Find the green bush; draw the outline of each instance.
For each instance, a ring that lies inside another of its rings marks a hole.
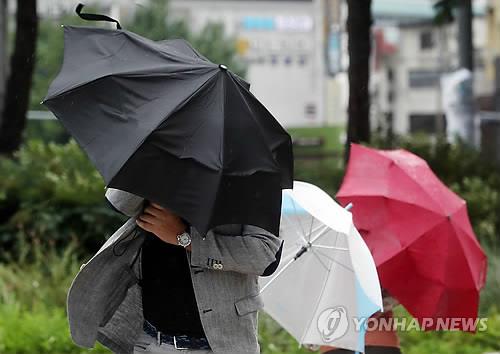
[[[0,352],[4,354],[72,354],[95,353],[110,353],[110,351],[101,346],[96,346],[96,349],[89,350],[77,347],[71,340],[68,327],[64,308],[50,308],[40,307],[33,311],[22,310],[21,306],[0,304]]]
[[[98,346],[92,351],[79,348],[72,343],[68,330],[65,311],[65,301],[68,288],[81,263],[76,244],[69,244],[65,249],[57,249],[53,246],[36,242],[28,243],[21,237],[18,256],[10,258],[8,263],[0,263],[0,354],[43,354],[56,353],[60,354],[109,353],[104,347]],[[500,316],[498,303],[500,287],[500,255],[489,251],[490,269],[487,285],[482,294],[482,304],[487,303],[482,315],[489,317],[487,331],[472,335],[465,333],[404,332],[400,333],[404,353],[417,354],[430,352],[438,354],[451,353],[469,354],[482,353],[489,350],[499,350],[500,337]],[[260,313],[259,338],[263,354],[305,354],[309,352],[303,348],[299,348],[298,343],[283,329],[265,313]],[[407,316],[400,308],[398,315]]]
[[[420,354],[424,353],[443,354],[447,354],[451,353],[458,354],[480,354],[488,352],[495,352],[500,350],[500,314],[496,309],[492,309],[488,314],[487,327],[486,331],[479,331],[474,334],[455,331],[427,332],[411,331],[398,333],[400,334],[402,351],[406,354]],[[403,311],[399,311],[401,316],[405,315]]]
[[[335,158],[311,159],[295,159],[295,173],[294,178],[296,180],[308,182],[316,185],[324,190],[331,195],[335,196],[342,181],[344,170],[344,164],[342,159]]]
[[[72,279],[79,269],[80,262],[75,251],[76,245],[72,245],[61,251],[51,246],[21,242],[19,255],[6,264],[0,263],[0,354],[60,354],[64,353],[73,354],[90,353],[91,351],[82,349],[73,344],[70,337],[65,311],[66,294]],[[92,353],[110,353],[100,346]]]
[[[481,290],[480,305],[480,310],[479,312],[481,316],[486,316],[491,309],[495,309],[500,310],[500,255],[497,249],[485,248],[486,252],[488,256],[488,271],[486,283],[485,287]]]
[[[83,250],[93,250],[101,244],[106,235],[110,235],[123,221],[123,217],[109,208],[104,201],[104,185],[101,177],[75,142],[71,141],[64,145],[48,144],[37,141],[30,141],[17,152],[14,159],[0,158],[0,237],[0,248],[7,250],[14,248],[16,239],[22,236],[32,239],[64,246],[72,240],[78,241]]]
[[[82,250],[93,251],[102,243],[103,237],[110,234],[123,221],[122,217],[107,207],[103,197],[104,192],[102,179],[74,141],[61,145],[36,141],[30,141],[17,153],[15,159],[0,158],[0,236],[0,244],[5,250],[13,247],[14,241],[19,235],[24,234],[31,238],[64,245],[72,239],[77,239],[81,244]],[[398,144],[424,158],[439,177],[468,202],[468,208],[474,230],[483,245],[498,247],[500,224],[500,174],[498,168],[483,160],[478,152],[462,144],[451,145],[441,140],[434,142],[424,137],[414,137],[400,140]],[[312,158],[300,158],[295,161],[295,178],[318,185],[332,195],[335,195],[342,181],[344,168],[342,158],[338,157]],[[384,147],[378,140],[373,145]]]
[[[297,341],[266,313],[262,312],[259,315],[259,341],[261,348],[261,352],[265,354],[310,354],[311,352],[299,346]]]

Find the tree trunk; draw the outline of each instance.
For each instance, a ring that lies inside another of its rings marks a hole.
[[[6,65],[7,37],[6,33],[7,31],[7,27],[6,23],[7,19],[7,0],[0,0],[0,128],[2,123],[2,116],[4,100],[5,89],[6,73]]]
[[[22,136],[26,123],[26,115],[28,107],[33,73],[35,62],[37,31],[38,33],[37,3],[36,0],[18,0],[16,14],[16,32],[14,49],[11,57],[10,68],[10,73],[7,81],[2,124],[0,131],[0,154],[11,155],[14,151],[18,149],[22,141]]]
[[[472,5],[472,0],[460,0],[457,9],[458,35],[459,57],[460,67],[468,69],[472,72],[474,69],[474,59],[473,36],[473,31],[472,22],[473,18]]]
[[[347,28],[348,36],[349,70],[348,68],[349,86],[349,95],[347,136],[345,150],[345,160],[347,161],[349,154],[351,143],[370,142],[370,123],[369,118],[370,102],[369,89],[370,67],[371,37],[371,27],[372,23],[371,6],[372,0],[347,0],[348,8]]]

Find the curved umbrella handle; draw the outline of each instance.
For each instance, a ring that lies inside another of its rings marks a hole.
[[[120,23],[116,20],[108,16],[100,14],[82,13],[81,12],[81,11],[85,5],[81,3],[79,3],[76,8],[75,11],[79,17],[85,20],[96,21],[103,21],[112,22],[116,23],[117,29],[122,29]]]

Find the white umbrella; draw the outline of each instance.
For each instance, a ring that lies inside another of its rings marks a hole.
[[[295,181],[293,190],[283,190],[282,217],[280,233],[284,240],[283,254],[280,266],[272,277],[260,277],[261,293],[265,303],[264,310],[294,337],[300,344],[333,346],[356,351],[364,351],[364,326],[360,326],[360,321],[366,320],[374,313],[383,309],[380,285],[375,264],[368,248],[353,224],[351,213],[337,204],[330,196],[319,188],[311,184]]]

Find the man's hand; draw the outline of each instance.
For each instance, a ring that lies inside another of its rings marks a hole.
[[[143,229],[154,234],[165,242],[176,245],[178,245],[177,236],[186,230],[186,226],[180,218],[169,210],[154,203],[150,203],[136,221],[138,225]]]

